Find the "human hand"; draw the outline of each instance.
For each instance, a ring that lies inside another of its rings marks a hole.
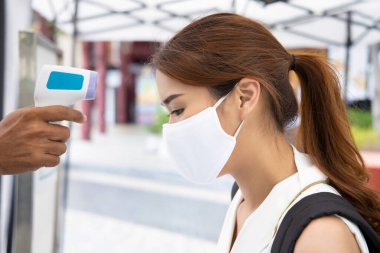
[[[86,122],[86,117],[80,112],[69,107],[61,106],[49,106],[45,107],[29,107],[20,109],[7,115],[0,123],[0,175],[15,174],[34,171],[42,167],[53,167],[59,164],[60,160],[60,156],[66,152],[66,142],[70,136],[70,128],[61,125],[49,123],[63,120],[81,123]]]

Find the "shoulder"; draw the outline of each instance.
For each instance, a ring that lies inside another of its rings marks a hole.
[[[359,253],[361,252],[354,235],[352,234],[350,230],[340,217],[332,216],[327,216],[312,221],[304,230],[301,235],[298,239],[296,243],[294,253],[302,253],[306,252],[311,253],[328,253],[332,252],[336,253],[345,252]]]

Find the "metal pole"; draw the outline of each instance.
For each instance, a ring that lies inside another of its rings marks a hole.
[[[4,96],[4,92],[5,74],[5,50],[6,36],[2,36],[0,40],[0,119],[4,118],[3,117]],[[0,3],[0,34],[5,35],[6,30],[5,7],[6,7],[5,0],[1,0]]]
[[[67,143],[67,150],[64,164],[62,172],[62,185],[63,183],[62,192],[62,209],[59,209],[62,211],[59,224],[59,234],[57,239],[56,252],[62,252],[62,247],[64,240],[64,234],[65,228],[64,224],[65,218],[65,214],[67,207],[69,187],[69,181],[70,159],[70,152],[71,140],[69,139]],[[71,50],[71,58],[72,56],[71,63],[72,67],[76,67],[76,56],[77,52],[76,48],[78,33],[78,28],[77,24],[78,18],[79,0],[75,0],[75,7],[72,21],[73,25],[72,45]],[[72,128],[72,122],[69,122],[69,127],[71,131]]]
[[[4,96],[3,91],[4,93],[5,73],[5,54],[6,32],[6,23],[5,13],[6,15],[5,6],[5,0],[1,0],[0,3],[0,34],[4,34],[3,35],[0,39],[0,120],[2,120],[3,116]],[[3,245],[6,243],[1,241],[3,240],[1,232],[3,226],[2,225],[2,213],[1,211],[2,201],[1,197],[2,193],[2,178],[0,175],[0,253],[3,249]]]
[[[93,101],[91,100],[85,100],[81,102],[82,106],[82,112],[87,115],[87,122],[83,123],[81,127],[81,137],[83,140],[87,140],[87,141],[91,139],[91,132],[92,120],[91,113],[93,105]],[[82,47],[83,62],[82,65],[84,69],[91,69],[92,65],[92,61],[91,53],[93,46],[93,44],[95,43],[86,41],[81,43]]]
[[[78,11],[79,1],[81,0],[75,0],[75,8],[73,16],[73,28],[72,45],[72,57],[71,61],[72,67],[75,67],[76,63],[76,46],[78,34],[78,28],[77,24],[78,16]]]
[[[372,113],[373,126],[380,134],[380,43],[377,43],[371,47],[372,68],[374,79],[374,95],[372,101],[371,107]]]
[[[231,5],[231,11],[232,13],[236,13],[237,9],[236,11],[236,0],[232,0]]]
[[[345,64],[344,83],[344,100],[346,103],[347,105],[348,91],[349,76],[350,66],[350,57],[352,42],[351,30],[352,20],[352,12],[350,11],[347,12],[346,29],[346,40],[345,47],[346,51],[345,60]]]

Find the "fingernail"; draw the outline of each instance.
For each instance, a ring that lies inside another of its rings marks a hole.
[[[87,117],[84,113],[83,115],[83,123],[86,122],[87,122]]]

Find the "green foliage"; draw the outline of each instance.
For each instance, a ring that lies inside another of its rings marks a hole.
[[[155,134],[161,134],[162,132],[162,125],[168,122],[169,119],[167,111],[166,111],[161,107],[159,108],[157,112],[154,123],[148,127],[148,131]]]
[[[349,109],[348,111],[348,115],[352,126],[358,127],[359,128],[368,129],[372,128],[372,117],[371,112],[367,110],[355,109]]]
[[[351,125],[351,129],[356,143],[359,148],[372,148],[376,149],[380,148],[380,134],[373,129],[372,124],[372,116],[370,111],[363,110],[357,109],[349,109],[348,114]]]

